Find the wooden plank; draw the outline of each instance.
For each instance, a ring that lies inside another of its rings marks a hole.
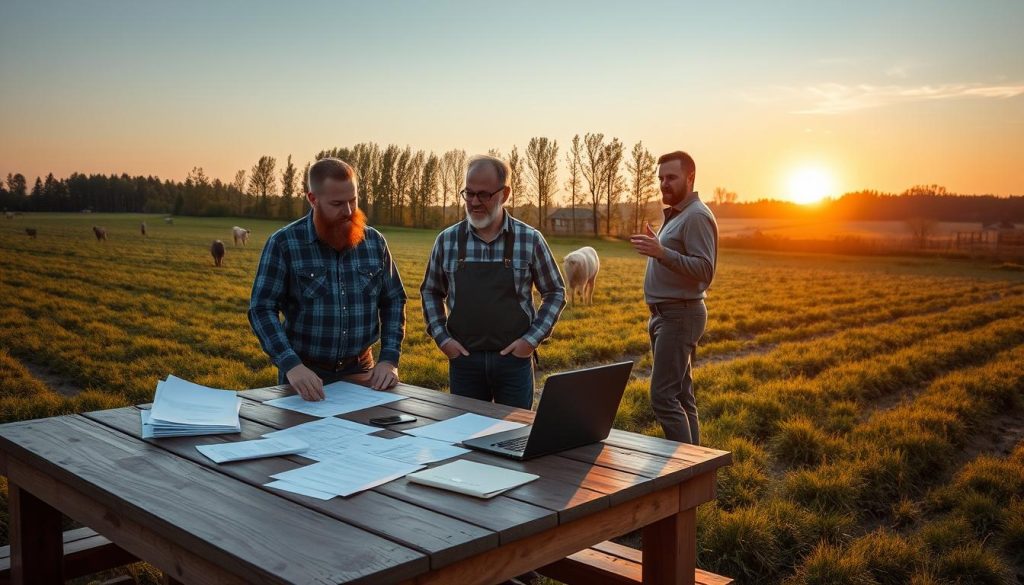
[[[347,498],[335,498],[325,501],[273,489],[272,493],[430,555],[432,567],[438,567],[497,546],[499,537],[492,531],[371,491],[363,492]],[[272,479],[268,476],[304,465],[308,460],[295,457],[276,457],[217,465],[198,452],[194,446],[255,439],[276,429],[243,418],[241,434],[157,439],[148,443],[259,488]],[[139,410],[129,407],[84,414],[89,418],[133,437],[140,437]]]
[[[61,525],[62,519],[59,511],[26,490],[16,477],[9,476],[8,489],[11,578],[11,582],[16,585],[35,583],[63,583],[64,576],[62,530]],[[8,473],[12,464],[8,460]]]
[[[690,508],[643,527],[642,537],[643,541],[642,580],[646,584],[682,585],[693,583],[696,567],[696,508]]]
[[[605,443],[595,443],[560,452],[560,456],[591,464],[598,465],[651,478],[656,490],[668,485],[677,484],[695,476],[699,473],[694,467],[682,461],[613,446]]]
[[[637,585],[642,583],[642,554],[640,550],[609,541],[605,541],[537,570],[541,574],[570,585],[585,585],[601,583],[620,585]],[[730,585],[734,580],[711,573],[697,568],[694,573],[694,584],[699,585]]]
[[[512,543],[419,577],[414,581],[419,585],[436,585],[454,583],[469,585],[493,584],[556,561],[599,542],[628,532],[678,513],[679,486],[672,486],[588,516],[581,519]]]
[[[405,579],[429,569],[427,556],[170,454],[158,448],[130,438],[76,415],[4,425],[0,429],[0,448],[8,452],[11,482],[35,481],[39,487],[32,492],[51,505],[59,504],[63,512],[100,532],[130,552],[154,564],[178,580],[204,582],[210,580],[197,571],[212,570],[214,575],[242,581],[355,582],[377,583]],[[179,559],[189,557],[191,572],[185,572]],[[118,530],[124,523],[134,527],[131,535]]]
[[[699,473],[727,465],[732,464],[732,456],[730,452],[676,442],[658,437],[654,437],[613,429],[605,441],[606,444],[668,458],[684,461],[694,466]]]

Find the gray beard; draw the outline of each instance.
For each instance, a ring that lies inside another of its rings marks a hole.
[[[472,227],[478,230],[486,228],[499,218],[503,210],[503,206],[497,206],[486,218],[479,220],[474,219],[468,209],[466,211],[466,218]]]

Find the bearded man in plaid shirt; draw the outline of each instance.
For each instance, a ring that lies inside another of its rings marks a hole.
[[[307,215],[272,234],[265,244],[253,285],[248,318],[265,352],[279,369],[279,384],[289,383],[305,400],[323,400],[323,384],[343,379],[367,383],[375,389],[389,389],[398,383],[398,364],[405,331],[405,307],[407,296],[385,239],[378,231],[368,226],[357,201],[357,179],[351,166],[336,158],[322,158],[309,169],[307,198],[312,207]],[[375,363],[370,347],[380,340],[379,361]]]

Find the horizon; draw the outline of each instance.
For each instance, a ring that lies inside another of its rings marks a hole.
[[[916,185],[942,184],[952,193],[988,194],[1003,197],[1024,193],[1019,161],[1024,151],[1024,44],[1017,25],[1024,20],[1024,3],[1001,0],[979,7],[951,2],[866,3],[855,7],[797,1],[783,9],[745,2],[733,9],[651,2],[625,10],[615,3],[521,4],[510,6],[322,3],[299,12],[269,3],[247,4],[247,10],[201,4],[88,6],[70,2],[15,2],[0,8],[0,74],[17,82],[5,88],[1,111],[0,173],[23,173],[31,187],[35,177],[122,173],[182,181],[194,166],[225,182],[266,154],[283,163],[290,153],[299,169],[319,151],[369,141],[437,152],[459,147],[471,154],[497,147],[505,157],[515,144],[522,152],[531,136],[551,137],[559,143],[559,199],[564,198],[565,152],[574,133],[598,132],[621,139],[628,151],[639,139],[655,155],[682,148],[697,160],[696,190],[709,196],[717,186],[737,193],[740,202],[763,200],[811,202],[865,189],[896,194]]]

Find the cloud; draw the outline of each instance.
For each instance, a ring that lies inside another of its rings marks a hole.
[[[740,93],[741,98],[753,103],[800,103],[792,113],[814,115],[834,115],[910,102],[961,99],[1006,99],[1024,95],[1024,83],[999,85],[969,84],[963,83],[916,86],[826,83],[800,87],[773,87],[762,91]]]

